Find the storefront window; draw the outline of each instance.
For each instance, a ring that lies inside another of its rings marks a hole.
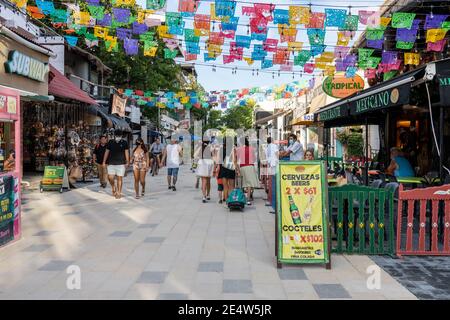
[[[10,172],[15,170],[16,162],[15,158],[14,125],[12,122],[8,122],[0,121],[0,173]]]

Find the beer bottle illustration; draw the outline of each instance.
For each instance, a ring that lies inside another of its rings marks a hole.
[[[309,197],[309,202],[308,200],[307,206],[303,214],[303,218],[306,223],[309,223],[312,215],[312,204],[314,200],[314,197]]]
[[[294,224],[297,225],[302,223],[300,215],[298,208],[295,203],[291,195],[289,195],[288,200],[289,198],[290,210],[290,211],[293,221]]]

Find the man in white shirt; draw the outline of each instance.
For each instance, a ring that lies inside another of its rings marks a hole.
[[[168,171],[168,176],[167,178],[169,187],[167,188],[176,191],[175,185],[177,181],[178,174],[181,161],[183,154],[182,147],[178,144],[178,140],[173,136],[171,139],[171,144],[167,145],[164,150],[162,164],[166,160]]]
[[[304,160],[304,154],[303,145],[297,140],[297,136],[294,134],[290,134],[289,137],[289,146],[282,156],[286,156],[289,155],[290,157],[290,161],[299,161]]]
[[[275,211],[275,197],[276,185],[275,187],[276,181],[276,173],[279,160],[279,149],[278,145],[274,144],[271,137],[267,137],[267,146],[265,152],[266,159],[267,163],[269,180],[269,185],[268,200],[266,204],[267,206],[271,206]]]

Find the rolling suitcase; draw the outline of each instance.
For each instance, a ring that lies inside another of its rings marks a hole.
[[[244,210],[247,200],[242,188],[242,177],[238,177],[236,180],[236,187],[230,194],[227,200],[227,205],[230,210]]]

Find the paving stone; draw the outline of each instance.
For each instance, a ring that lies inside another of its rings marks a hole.
[[[143,241],[146,243],[161,243],[166,239],[163,237],[148,237]]]
[[[140,228],[154,228],[158,226],[158,224],[141,224],[137,227]]]
[[[132,232],[128,231],[116,231],[112,233],[108,236],[113,237],[126,237],[130,236]]]
[[[43,230],[33,235],[34,236],[46,236],[50,235],[54,233],[54,231],[51,231]]]
[[[161,293],[158,297],[157,299],[160,300],[187,300],[189,299],[189,295],[188,294],[176,293]]]
[[[37,245],[32,245],[22,250],[22,251],[27,252],[42,252],[46,250],[52,246],[53,245],[45,244],[35,244]]]
[[[282,269],[278,269],[278,274],[281,280],[307,280],[307,276],[302,268],[284,268]]]
[[[198,269],[198,272],[223,272],[224,267],[224,263],[222,262],[200,262]]]
[[[350,294],[349,294],[341,284],[314,284],[313,286],[317,293],[320,299],[342,299],[351,298]]]
[[[252,287],[252,281],[250,280],[246,280],[236,279],[238,280],[232,279],[227,279],[223,280],[223,293],[251,293],[253,292]]]
[[[61,271],[66,270],[68,266],[72,265],[74,262],[75,261],[57,260],[52,260],[46,264],[38,269],[38,270],[43,271]]]
[[[168,274],[168,272],[148,271],[144,271],[139,277],[137,281],[135,282],[140,283],[147,283],[160,284],[164,282]]]

